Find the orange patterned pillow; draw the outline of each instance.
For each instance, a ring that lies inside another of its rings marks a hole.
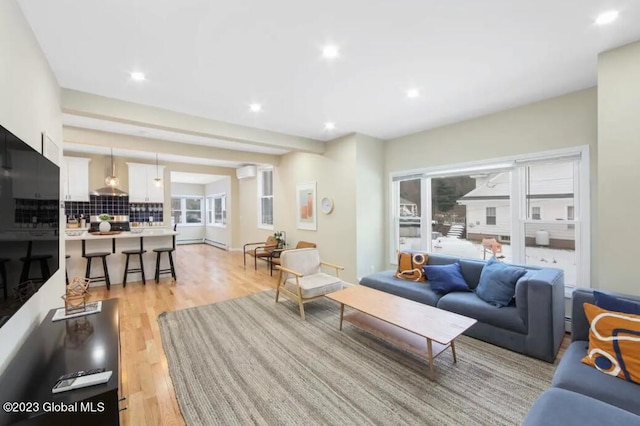
[[[586,316],[590,324],[589,339],[589,345],[587,355],[582,359],[583,363],[590,365],[602,372],[640,385],[640,315],[635,315],[605,310],[591,304],[585,303],[584,308]]]
[[[398,268],[395,277],[415,281],[426,281],[426,277],[423,270],[423,266],[427,264],[428,254],[422,253],[398,252]]]

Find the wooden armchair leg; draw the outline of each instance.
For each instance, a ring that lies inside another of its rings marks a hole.
[[[300,300],[299,298],[299,305],[300,313],[302,321],[305,321],[305,318],[304,305],[301,298]]]

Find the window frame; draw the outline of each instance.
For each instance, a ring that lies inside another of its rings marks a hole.
[[[226,228],[227,224],[226,194],[227,193],[219,193],[215,194],[207,195],[206,200],[206,225],[214,227]],[[221,220],[218,222],[216,219],[216,215],[215,208],[216,200],[220,200],[221,206]]]
[[[569,226],[573,225],[575,230],[576,272],[576,286],[565,284],[565,296],[569,297],[574,288],[591,288],[591,268],[590,261],[591,251],[590,218],[590,153],[588,145],[555,150],[530,153],[507,157],[497,157],[492,159],[419,169],[415,169],[389,173],[389,180],[388,215],[389,236],[388,255],[389,263],[393,265],[397,264],[398,234],[399,218],[397,213],[399,198],[399,181],[423,178],[422,200],[430,200],[430,179],[479,172],[511,171],[511,190],[510,197],[513,201],[511,211],[511,241],[513,252],[514,263],[524,263],[525,255],[525,225],[533,220],[526,217],[525,172],[526,165],[538,162],[556,162],[575,161],[580,167],[574,167],[574,210],[579,216],[566,221]],[[432,251],[431,226],[422,226],[421,236],[425,250]],[[431,223],[431,205],[423,204],[422,209],[422,224]],[[534,223],[541,223],[538,219]]]
[[[262,167],[257,169],[257,226],[259,229],[274,230],[275,214],[274,178],[274,169],[273,165],[268,167]],[[262,210],[262,199],[271,199],[272,210],[271,215],[272,223],[264,223],[263,220],[265,216]],[[263,189],[264,188],[263,181],[265,172],[270,172],[271,182],[271,195],[263,195]]]
[[[181,213],[181,222],[173,222],[178,226],[197,227],[206,225],[205,204],[205,197],[201,195],[185,195],[171,194],[171,216],[173,220],[173,212],[176,211],[173,207],[173,199],[180,199]],[[186,199],[200,199],[200,215],[201,221],[198,223],[192,223],[186,222],[187,212],[198,211],[193,209],[186,209]]]

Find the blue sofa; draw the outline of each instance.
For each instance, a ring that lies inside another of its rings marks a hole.
[[[563,355],[555,372],[551,388],[542,393],[536,401],[524,421],[523,425],[531,426],[555,424],[562,425],[626,425],[640,425],[640,385],[607,375],[580,361],[587,354],[589,334],[589,324],[584,312],[583,303],[594,303],[593,290],[579,289],[573,292],[572,307],[572,342]],[[609,293],[615,296],[640,302],[638,297]]]
[[[360,284],[415,301],[433,306],[473,318],[478,321],[464,334],[490,343],[549,362],[554,361],[564,335],[564,273],[559,269],[517,265],[526,269],[527,273],[517,281],[514,303],[506,307],[498,308],[480,299],[473,291],[465,292],[454,292],[442,295],[432,291],[429,282],[417,282],[395,278],[393,271],[375,273],[362,278]],[[427,265],[441,265],[459,262],[463,276],[470,289],[476,289],[485,260],[466,259],[445,255],[429,254]]]

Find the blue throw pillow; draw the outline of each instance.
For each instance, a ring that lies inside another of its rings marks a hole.
[[[597,291],[594,291],[595,305],[606,310],[630,314],[640,315],[640,302],[635,302]]]
[[[443,294],[455,291],[469,291],[469,288],[465,280],[462,275],[459,262],[446,265],[427,265],[423,266],[423,269],[427,278],[427,282],[431,285],[431,289],[435,292]]]
[[[493,256],[483,268],[476,291],[477,296],[483,300],[497,307],[503,307],[508,305],[515,295],[515,287],[516,283],[527,271],[523,268],[510,266],[500,262]]]

